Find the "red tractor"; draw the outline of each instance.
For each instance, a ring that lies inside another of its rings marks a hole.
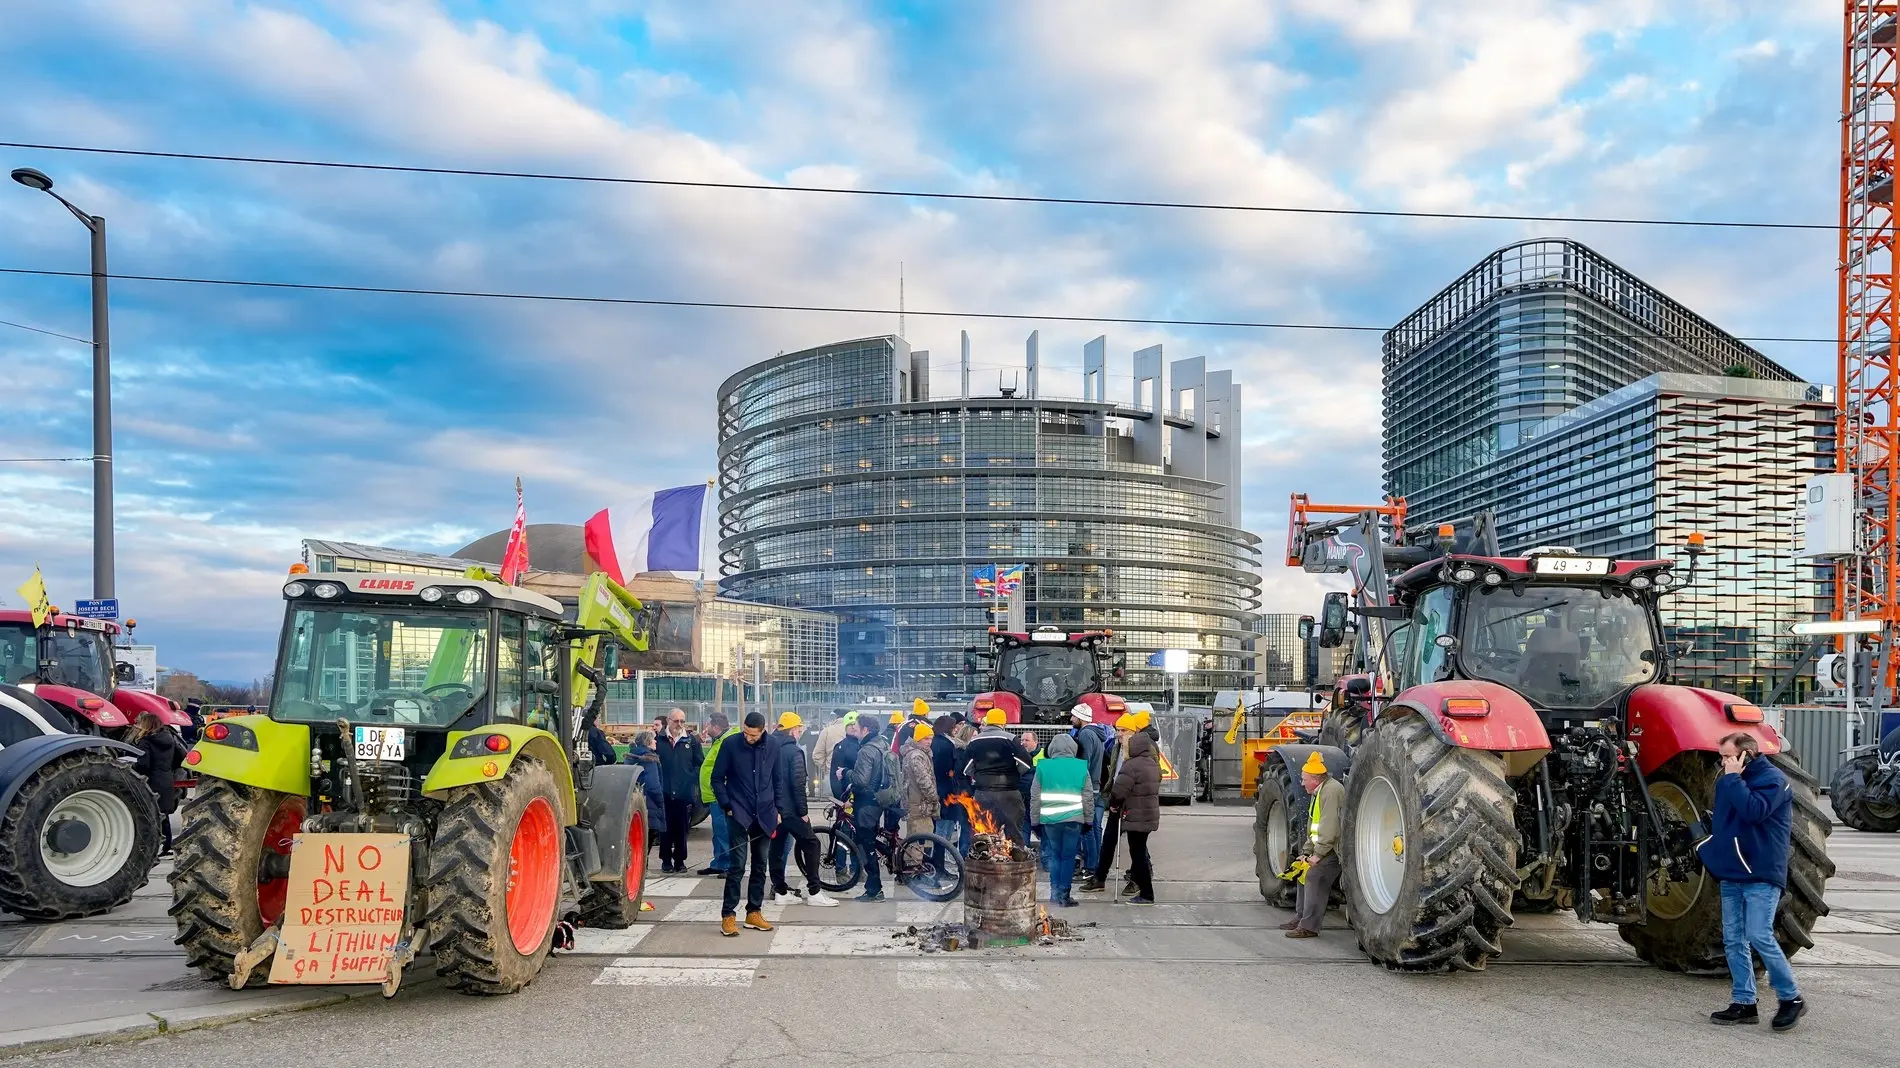
[[[117,623],[56,613],[36,628],[30,611],[0,608],[0,683],[22,686],[67,715],[83,731],[115,738],[125,735],[139,714],[150,711],[166,724],[182,728],[191,720],[157,693],[123,687],[121,683],[132,681],[131,666],[116,663],[113,651],[114,638],[122,631]]]
[[[966,665],[974,673],[977,656],[986,657],[991,662],[983,691],[973,699],[971,715],[979,724],[990,709],[1002,709],[1008,723],[1029,726],[1068,726],[1070,710],[1078,703],[1088,705],[1093,712],[1093,722],[1111,724],[1128,709],[1123,698],[1103,691],[1107,681],[1125,678],[1125,655],[1111,649],[1112,631],[1067,632],[1052,626],[1043,626],[1028,632],[1008,632],[990,628],[990,648],[986,653],[970,648]]]
[[[1304,840],[1307,807],[1295,769],[1315,749],[1344,777],[1347,793],[1341,853],[1346,913],[1366,953],[1392,969],[1479,970],[1497,953],[1515,912],[1571,910],[1580,920],[1611,923],[1644,960],[1678,971],[1725,969],[1719,891],[1693,851],[1708,830],[1722,736],[1749,733],[1790,781],[1795,801],[1791,870],[1775,928],[1786,952],[1808,947],[1834,865],[1825,851],[1830,822],[1816,803],[1816,786],[1754,704],[1732,695],[1669,683],[1670,654],[1658,608],[1664,596],[1691,581],[1669,561],[1592,559],[1556,547],[1505,558],[1490,544],[1465,544],[1447,527],[1435,544],[1386,544],[1380,514],[1369,511],[1349,520],[1300,530],[1297,558],[1311,570],[1352,572],[1359,604],[1349,609],[1347,593],[1328,595],[1319,643],[1342,645],[1350,612],[1357,615],[1361,677],[1343,683],[1316,744],[1276,748],[1263,772],[1255,854],[1264,890],[1286,871],[1286,843]]]

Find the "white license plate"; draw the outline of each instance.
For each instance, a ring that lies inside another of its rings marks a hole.
[[[402,761],[405,754],[405,729],[393,727],[355,726],[354,730],[355,758],[361,760]]]
[[[1578,575],[1589,576],[1608,575],[1612,569],[1612,561],[1606,558],[1571,557],[1559,556],[1539,556],[1534,559],[1534,573],[1542,575]]]

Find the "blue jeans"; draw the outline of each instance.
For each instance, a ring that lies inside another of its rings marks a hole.
[[[1084,828],[1081,822],[1066,822],[1043,825],[1045,852],[1051,863],[1050,871],[1051,901],[1060,902],[1070,898],[1078,849]]]
[[[707,867],[719,872],[725,872],[728,868],[727,856],[730,846],[729,822],[724,813],[716,803],[711,807],[710,817],[712,822],[712,858]]]
[[[955,816],[950,814],[946,811],[944,816],[934,821],[933,833],[953,844],[958,844],[960,840],[957,834],[958,822]]]
[[[1093,873],[1099,865],[1103,823],[1106,815],[1105,807],[1098,794],[1091,824],[1083,829],[1081,843],[1084,866],[1088,872]]]
[[[1765,965],[1770,983],[1780,1001],[1787,1002],[1800,996],[1790,964],[1774,936],[1774,922],[1782,890],[1770,883],[1721,882],[1721,895],[1724,945],[1732,979],[1732,1003],[1748,1005],[1756,1004],[1757,994],[1751,949]]]
[[[936,821],[936,833],[956,843],[961,858],[967,858],[972,845],[973,832],[970,825],[967,811],[959,805],[946,805],[944,809],[945,817]]]

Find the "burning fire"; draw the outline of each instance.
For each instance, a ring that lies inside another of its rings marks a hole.
[[[1000,825],[993,813],[976,803],[969,793],[958,793],[948,797],[945,803],[954,803],[964,808],[969,818],[974,833],[980,835],[993,835],[999,833]]]

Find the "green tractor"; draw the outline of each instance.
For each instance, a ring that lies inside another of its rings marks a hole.
[[[636,766],[593,766],[585,734],[601,708],[603,672],[618,645],[644,651],[653,622],[639,600],[601,573],[589,577],[571,621],[559,601],[471,572],[469,578],[421,574],[294,574],[282,589],[287,605],[269,713],[214,721],[186,759],[202,784],[187,804],[171,882],[178,943],[201,974],[234,989],[282,980],[268,966],[276,954],[295,955],[282,933],[313,915],[286,916],[294,861],[303,835],[403,836],[410,866],[400,885],[399,937],[386,940],[387,972],[375,978],[393,995],[405,964],[427,949],[446,985],[469,994],[507,994],[530,984],[557,943],[571,940],[573,925],[624,928],[638,920],[646,871],[647,812]]]

